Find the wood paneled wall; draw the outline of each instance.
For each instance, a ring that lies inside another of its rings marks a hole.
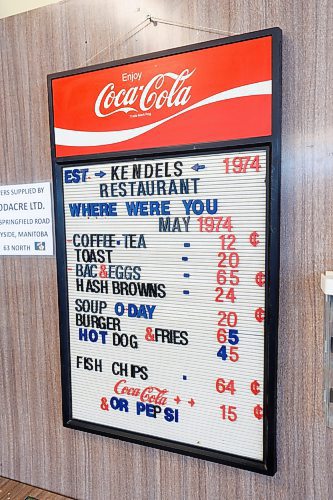
[[[46,77],[48,73],[140,54],[219,37],[212,33],[160,24],[148,26],[129,39],[125,35],[150,14],[157,17],[237,33],[278,26],[283,29],[283,96],[281,290],[278,403],[278,474],[271,478],[132,444],[62,428],[60,370],[57,307],[56,264],[54,258],[0,257],[0,475],[12,478],[83,500],[132,499],[255,500],[333,499],[333,430],[326,429],[323,410],[323,335],[322,320],[323,296],[320,290],[320,271],[333,268],[333,3],[329,0],[83,0],[65,0],[60,3],[0,21],[0,184],[19,183],[51,179]]]

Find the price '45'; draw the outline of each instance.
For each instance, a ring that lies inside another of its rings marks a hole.
[[[217,357],[219,357],[223,360],[221,361],[225,361],[229,358],[231,362],[236,362],[239,360],[238,347],[231,347],[228,349],[226,345],[222,345],[218,352],[217,353]]]

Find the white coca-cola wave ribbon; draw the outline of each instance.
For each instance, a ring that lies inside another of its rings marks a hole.
[[[59,128],[55,128],[55,144],[65,146],[99,146],[113,144],[125,141],[139,136],[182,114],[197,108],[210,104],[221,101],[256,95],[268,95],[272,93],[272,81],[268,80],[234,88],[219,93],[204,99],[174,114],[159,121],[143,126],[135,128],[117,131],[106,131],[102,132],[88,131],[78,131]]]

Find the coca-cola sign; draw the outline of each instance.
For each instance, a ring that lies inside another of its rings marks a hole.
[[[139,85],[128,88],[116,89],[115,85],[113,82],[106,85],[98,95],[95,105],[95,115],[101,118],[109,116],[118,112],[122,112],[126,113],[133,112],[145,112],[154,108],[158,110],[165,106],[169,108],[173,107],[184,106],[188,103],[191,97],[190,92],[192,87],[184,85],[187,79],[193,74],[195,70],[190,71],[186,69],[179,74],[172,73],[158,74],[151,79],[145,86]],[[171,79],[173,83],[170,91],[166,88],[167,79]]]
[[[161,389],[157,387],[151,386],[146,387],[143,389],[137,387],[133,387],[126,385],[126,379],[121,379],[115,384],[114,389],[115,394],[120,395],[132,396],[138,398],[143,402],[153,403],[162,406],[167,404],[167,399],[168,389]]]
[[[52,77],[52,90],[55,146],[57,157],[71,156],[127,150],[147,149],[188,144],[227,141],[245,138],[271,135],[272,81],[272,43],[271,36],[264,37],[136,62],[59,77]]]

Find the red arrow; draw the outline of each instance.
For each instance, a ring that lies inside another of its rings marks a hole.
[[[194,406],[195,402],[192,397],[188,402],[188,403],[192,408]]]

